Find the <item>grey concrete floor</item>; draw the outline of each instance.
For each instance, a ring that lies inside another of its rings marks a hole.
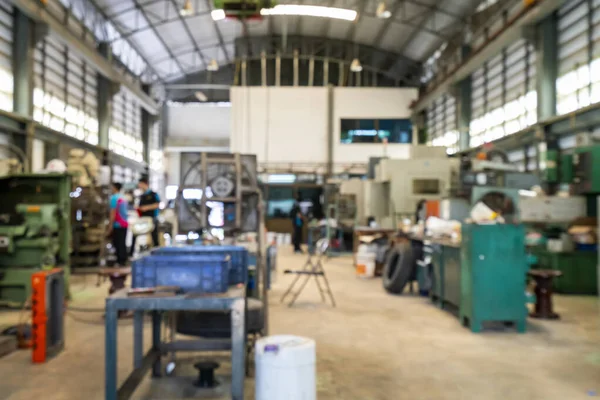
[[[497,331],[474,334],[461,327],[455,317],[432,306],[427,299],[410,295],[390,296],[381,288],[381,279],[361,280],[354,276],[350,258],[336,258],[327,262],[326,268],[338,305],[335,309],[322,303],[312,281],[293,308],[280,304],[279,299],[291,277],[279,275],[270,296],[271,334],[286,333],[314,338],[317,343],[318,399],[363,400],[395,400],[406,399],[573,400],[600,397],[600,310],[598,300],[592,297],[555,296],[555,309],[563,317],[558,321],[529,320],[528,334],[520,335],[510,331]],[[60,355],[43,365],[31,365],[30,351],[19,351],[0,359],[0,399],[18,400],[40,398],[51,400],[102,399],[104,394],[104,335],[102,314],[70,311],[66,319],[66,348]],[[192,374],[178,378],[146,379],[134,398],[174,398],[178,388],[189,396],[196,393],[185,389],[193,380]],[[73,306],[101,308],[108,286],[95,287],[95,277],[75,278]],[[130,371],[132,360],[132,327],[130,321],[122,321],[118,338],[120,353],[119,379],[124,379]],[[300,268],[306,256],[280,254],[279,269]],[[19,312],[0,312],[0,326],[16,322]],[[248,398],[253,399],[253,381],[247,379]],[[227,376],[226,365],[218,372]]]

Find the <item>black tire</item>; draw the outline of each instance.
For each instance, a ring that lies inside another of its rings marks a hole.
[[[382,278],[383,286],[388,293],[395,294],[401,294],[414,272],[414,265],[411,247],[407,246],[393,248],[388,257],[385,264]]]
[[[230,312],[204,311],[188,311],[177,313],[177,323],[176,328],[178,333],[186,335],[208,338],[231,338],[231,323]],[[247,313],[247,329],[248,333],[255,333],[260,332],[264,328],[263,309],[262,301],[250,297],[247,301],[248,308]]]

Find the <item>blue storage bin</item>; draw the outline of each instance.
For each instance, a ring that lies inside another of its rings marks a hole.
[[[180,286],[184,292],[205,293],[216,293],[227,292],[229,284],[228,279],[230,264],[230,258],[225,255],[218,256],[208,255],[149,255],[134,261],[132,265],[132,288],[142,288],[160,286]]]
[[[231,263],[229,273],[229,284],[231,285],[247,283],[248,269],[249,260],[248,259],[248,252],[246,248],[239,246],[213,246],[191,245],[189,246],[172,246],[159,248],[152,250],[152,255],[208,255],[221,256],[226,255],[230,257]]]

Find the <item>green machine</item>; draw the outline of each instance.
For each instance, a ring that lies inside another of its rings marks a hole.
[[[70,197],[72,177],[67,174],[48,173],[50,174],[17,174],[0,177],[0,190],[2,197],[0,204],[0,305],[17,306],[23,304],[31,296],[31,275],[39,270],[57,267],[63,268],[67,280],[70,270],[69,262],[71,239],[70,214],[71,201]]]

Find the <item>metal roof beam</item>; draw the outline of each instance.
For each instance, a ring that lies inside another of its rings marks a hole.
[[[218,39],[223,51],[227,61],[229,64],[231,61],[231,59],[228,53],[224,43],[223,37],[216,21],[214,21],[211,16],[211,21],[213,22],[213,26],[217,35]],[[211,4],[211,0],[205,0],[208,10],[212,10]]]
[[[171,0],[171,2],[175,8],[176,11],[179,19],[192,43],[194,48],[201,60],[205,67],[208,65],[204,55],[200,49],[198,44],[195,39],[191,31],[187,22],[181,15],[177,10],[178,6],[175,0]]]
[[[89,62],[95,66],[99,73],[114,82],[120,83],[134,94],[140,101],[143,108],[153,115],[157,115],[159,111],[159,105],[149,96],[135,83],[130,79],[117,67],[104,57],[95,49],[84,42],[76,35],[71,32],[65,25],[46,10],[44,6],[36,1],[28,0],[12,0],[13,4],[34,20],[47,24],[59,37],[68,47],[79,54]]]
[[[140,5],[138,0],[133,0],[134,4],[137,5],[140,12],[150,26],[153,32],[161,43],[165,49],[165,50],[170,56],[173,61],[177,66],[182,74],[186,74],[186,69],[182,65],[177,57],[175,57],[171,50],[164,40],[162,36],[161,36],[156,28],[149,19],[145,9]]]
[[[291,36],[291,40],[299,39],[307,44],[306,48],[311,49],[313,44],[318,45],[315,47],[326,48],[328,45],[345,49],[349,45],[358,45],[361,52],[379,52],[384,55],[388,55],[394,59],[404,62],[411,67],[420,67],[421,63],[415,60],[409,58],[401,54],[384,50],[370,46],[338,39],[331,39],[309,36]],[[264,43],[274,41],[268,34],[264,36],[251,36],[250,38],[257,43]],[[176,54],[179,56],[183,56],[191,53],[195,51],[195,49],[189,49]],[[160,63],[166,61],[171,58],[167,57],[153,61],[156,63]],[[220,46],[217,43],[200,49],[204,50]],[[234,44],[239,38],[224,43],[226,44]],[[309,54],[315,54],[316,52],[310,50]]]
[[[104,20],[104,21],[99,22],[104,25],[108,22],[112,23],[116,31],[121,35],[122,35],[123,28],[121,24],[109,17],[104,11],[97,3],[95,0],[84,0],[83,3],[86,8],[88,4],[92,6],[96,11]],[[146,64],[146,68],[150,71],[155,75],[158,76],[156,71],[146,57],[137,44],[131,41],[124,38],[129,45],[136,51]],[[72,10],[67,11],[72,15]],[[74,15],[73,18],[78,19]],[[106,31],[104,27],[105,34],[106,36]]]
[[[436,11],[437,13],[445,15],[463,24],[467,24],[467,19],[463,16],[442,8],[437,5],[433,4],[428,4],[418,0],[404,0],[408,3],[425,8]]]
[[[466,60],[439,83],[418,99],[413,110],[415,113],[424,109],[436,99],[448,91],[449,88],[470,75],[478,68],[508,45],[521,38],[525,27],[532,26],[542,20],[561,6],[565,0],[546,0],[528,8],[524,8],[522,12],[516,16],[503,28],[487,41],[489,42],[473,50]]]
[[[348,41],[354,42],[355,40],[357,26],[360,22],[361,19],[365,12],[366,7],[368,3],[368,0],[359,0],[357,3],[357,10],[358,14],[357,17],[351,24],[347,31],[346,38],[347,42]]]

